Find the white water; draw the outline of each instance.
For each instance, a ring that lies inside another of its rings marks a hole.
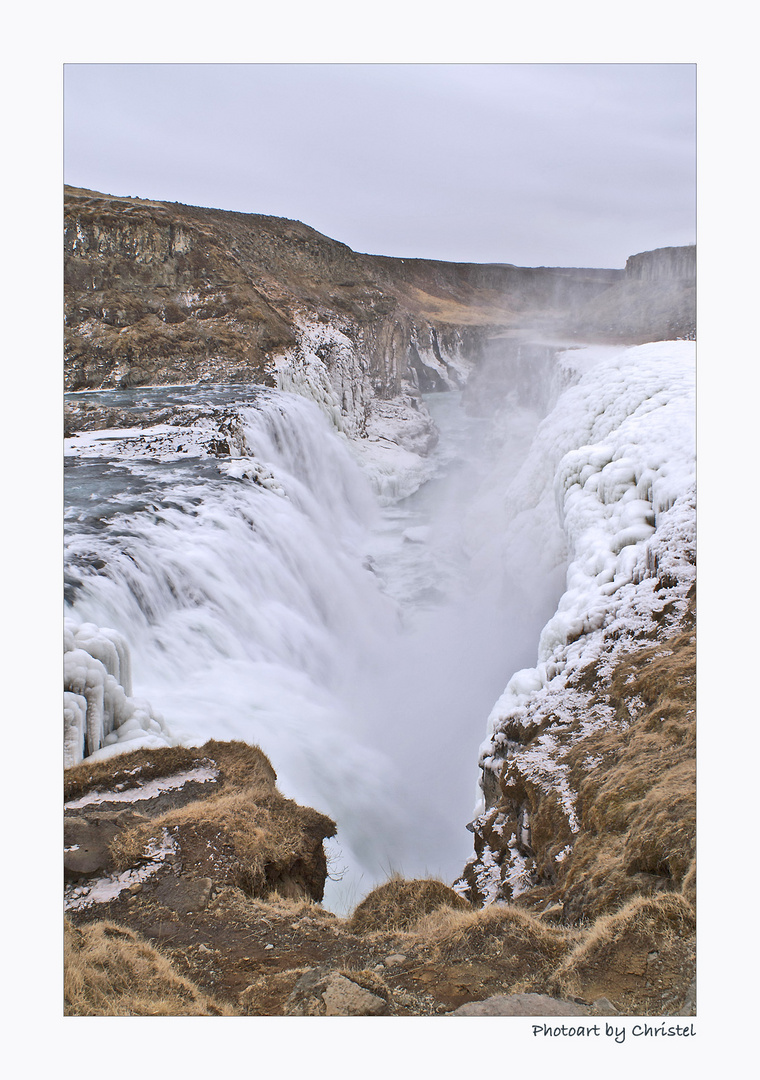
[[[497,457],[505,480],[518,468],[539,418],[514,408],[497,445],[489,445],[481,422],[466,418],[455,394],[428,401],[441,431],[437,478],[397,505],[381,509],[348,447],[313,404],[293,395],[264,391],[245,410],[245,460],[229,463],[171,454],[163,460],[131,452],[118,440],[107,460],[102,446],[70,464],[67,557],[75,581],[70,612],[75,621],[116,628],[131,648],[134,691],[162,715],[175,738],[194,745],[213,737],[258,743],[272,760],[283,794],[328,813],[338,824],[338,838],[330,844],[335,880],[328,882],[325,903],[346,911],[393,869],[408,877],[432,873],[453,882],[471,853],[471,837],[465,828],[473,809],[484,720],[511,673],[533,661],[540,629],[556,606],[562,583],[552,579],[538,592],[519,588],[522,571],[510,577],[491,541],[501,491],[478,488]]]

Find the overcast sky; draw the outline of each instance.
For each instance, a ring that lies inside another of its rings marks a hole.
[[[463,261],[568,266],[622,267],[628,255],[658,247],[695,242],[695,66],[690,64],[532,65],[406,64],[298,64],[204,65],[72,64],[65,67],[65,182],[117,195],[129,195],[295,218],[363,253]]]

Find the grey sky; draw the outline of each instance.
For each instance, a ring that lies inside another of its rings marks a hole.
[[[65,68],[65,178],[68,183],[107,192],[296,218],[359,251],[397,256],[540,265],[621,267],[630,254],[656,247],[695,242],[695,66],[690,64],[446,65],[433,64],[73,65]]]

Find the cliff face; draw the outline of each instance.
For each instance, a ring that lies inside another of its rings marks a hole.
[[[65,196],[65,385],[70,390],[203,381],[283,383],[308,380],[320,366],[325,369],[342,414],[360,424],[366,400],[462,385],[469,367],[493,336],[543,326],[596,298],[622,277],[622,271],[518,268],[506,265],[468,265],[361,255],[296,221],[126,198],[67,188]]]
[[[694,597],[693,492],[680,473],[681,458],[662,451],[676,411],[692,416],[668,384],[646,384],[628,412],[608,420],[649,362],[639,358],[615,380],[587,389],[587,409],[559,422],[551,472],[538,461],[526,489],[550,506],[567,522],[568,592],[546,632],[536,669],[517,673],[493,711],[481,754],[483,810],[472,824],[476,851],[456,889],[478,910],[463,921],[396,940],[389,921],[381,947],[340,926],[333,951],[324,949],[326,914],[260,906],[271,895],[319,898],[326,871],[321,842],[332,824],[297,808],[284,861],[251,862],[250,838],[282,837],[283,802],[263,780],[242,822],[238,788],[216,791],[221,824],[209,832],[220,853],[214,866],[176,805],[147,819],[104,817],[76,828],[114,827],[105,857],[115,859],[118,831],[141,830],[131,851],[109,869],[141,870],[155,863],[165,829],[175,830],[177,860],[146,885],[140,876],[105,903],[104,913],[155,941],[168,936],[178,963],[212,993],[219,988],[219,970],[234,971],[225,999],[248,1012],[286,1012],[295,981],[315,964],[352,962],[366,983],[368,969],[385,971],[384,999],[391,1013],[441,1012],[492,993],[542,990],[591,1004],[602,994],[630,1014],[691,1011],[694,946]],[[346,434],[362,437],[389,430],[426,447],[430,438],[418,392],[465,385],[469,409],[487,414],[508,388],[541,414],[551,409],[545,375],[555,364],[551,338],[633,343],[694,336],[694,249],[662,249],[633,256],[623,271],[474,266],[361,255],[297,222],[66,189],[66,387],[71,390],[179,383],[250,382],[279,386],[314,398]],[[94,776],[81,754],[109,735],[109,725],[135,714],[124,651],[112,634],[105,643],[72,636],[66,656],[70,775]],[[83,924],[98,916],[90,902],[92,869],[71,869],[72,921]],[[627,458],[659,406],[663,422],[635,460]],[[190,908],[209,912],[202,952],[187,921]],[[505,493],[505,519],[527,510],[511,490]],[[596,582],[591,604],[576,602],[584,575]],[[531,549],[538,564],[551,542],[539,528]],[[117,777],[118,765],[102,761],[104,786]],[[659,378],[663,358],[654,356],[651,378]],[[308,837],[302,851],[291,833]]]
[[[627,261],[623,278],[604,293],[593,298],[579,308],[568,321],[567,330],[571,335],[585,330],[586,339],[638,343],[656,340],[696,339],[696,246],[664,248],[631,256]]]
[[[481,754],[483,805],[473,824],[476,854],[464,872],[463,892],[478,903],[514,900],[549,917],[573,924],[611,913],[627,898],[673,892],[693,902],[695,885],[695,619],[694,345],[689,342],[660,342],[612,352],[565,389],[539,429],[522,472],[503,493],[507,520],[520,522],[535,555],[520,571],[525,578],[540,560],[565,563],[565,592],[540,635],[536,667],[516,672],[492,710]],[[512,547],[505,547],[504,562],[516,563]]]
[[[693,285],[696,277],[696,247],[692,245],[683,247],[667,247],[631,256],[626,263],[625,273],[627,281],[682,281],[688,285]]]

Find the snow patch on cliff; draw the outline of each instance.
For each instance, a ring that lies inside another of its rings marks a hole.
[[[124,802],[125,803],[140,802],[156,798],[163,792],[178,790],[188,783],[203,783],[215,780],[220,776],[218,769],[207,766],[199,766],[193,769],[142,783],[133,788],[91,791],[76,799],[64,803],[64,810],[75,810],[91,804]]]
[[[280,389],[306,397],[315,402],[337,430],[349,439],[351,450],[366,474],[382,504],[386,505],[407,497],[433,476],[435,469],[427,457],[437,440],[435,426],[422,401],[406,392],[387,399],[377,397],[369,373],[369,362],[351,338],[333,322],[323,322],[303,312],[293,322],[299,343],[276,360],[275,375]]]
[[[168,831],[164,828],[161,842],[151,841],[146,847],[144,853],[145,864],[137,868],[91,880],[84,884],[67,884],[64,890],[64,910],[69,911],[81,910],[99,903],[106,903],[117,898],[121,893],[133,886],[141,884],[156,873],[167,859],[176,853],[176,843]]]

